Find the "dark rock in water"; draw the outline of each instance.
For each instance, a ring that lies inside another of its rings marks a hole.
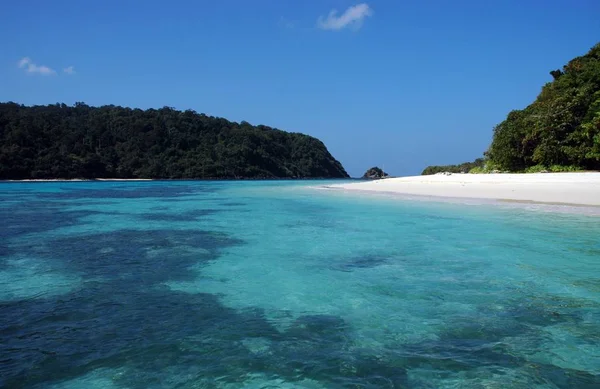
[[[347,325],[343,319],[333,315],[308,315],[297,318],[285,334],[293,337],[314,340],[329,341],[336,342],[346,338]]]
[[[389,174],[388,174],[378,167],[373,167],[369,169],[368,169],[362,177],[364,179],[379,179],[384,178],[389,176]]]
[[[198,220],[202,217],[208,216],[224,211],[215,209],[200,209],[196,210],[192,210],[182,214],[178,213],[177,214],[164,212],[157,212],[141,214],[140,217],[145,220],[155,221],[178,222],[193,222]]]
[[[408,388],[408,379],[406,369],[401,365],[389,363],[388,359],[364,353],[348,347],[352,345],[349,325],[342,318],[334,315],[324,315],[316,314],[302,316],[296,319],[286,331],[278,338],[272,338],[271,345],[268,353],[264,353],[261,363],[265,368],[266,372],[290,381],[295,381],[302,377],[327,383],[326,387],[344,388],[348,387],[373,388]]]
[[[346,272],[350,272],[359,269],[364,269],[376,267],[384,264],[390,260],[390,258],[385,256],[375,255],[365,255],[363,256],[355,257],[333,267],[333,269]]]
[[[583,389],[590,389],[600,387],[600,375],[588,373],[588,372],[564,368],[552,365],[531,363],[528,367],[533,370],[543,383],[550,383],[555,387],[562,389],[574,388]]]

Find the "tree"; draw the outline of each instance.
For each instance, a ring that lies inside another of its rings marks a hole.
[[[523,110],[512,111],[503,122],[495,127],[492,142],[487,153],[491,162],[503,169],[514,171],[521,171],[536,165],[573,167],[592,170],[600,169],[600,156],[597,149],[598,137],[598,116],[600,112],[600,44],[596,44],[586,55],[573,59],[560,70],[550,71],[553,81],[546,84],[534,102]]]
[[[341,164],[329,152],[321,141],[303,134],[290,133],[264,126],[257,127],[245,122],[238,124],[221,118],[209,117],[190,110],[182,112],[170,107],[145,110],[111,106],[92,107],[78,101],[73,107],[62,104],[28,107],[12,103],[0,103],[0,179],[51,178],[93,178],[106,177],[129,178],[288,178],[309,177],[340,178],[349,177]]]

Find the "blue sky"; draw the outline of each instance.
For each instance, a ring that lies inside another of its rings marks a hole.
[[[562,67],[569,59],[584,53],[600,40],[600,0],[549,1],[389,1],[304,0],[134,1],[46,1],[7,1],[0,12],[0,101],[13,101],[29,105],[82,101],[92,105],[112,104],[143,108],[170,106],[257,124],[264,124],[290,131],[303,132],[320,138],[354,177],[376,164],[395,175],[418,174],[426,165],[458,163],[479,157],[489,144],[493,128],[512,109],[524,108],[551,78],[548,71]]]

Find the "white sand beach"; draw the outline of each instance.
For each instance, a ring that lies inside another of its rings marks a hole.
[[[579,173],[496,174],[462,174],[418,176],[393,178],[363,182],[330,185],[329,187],[351,191],[361,191],[428,196],[526,202],[590,206],[600,206],[600,173],[592,172]]]

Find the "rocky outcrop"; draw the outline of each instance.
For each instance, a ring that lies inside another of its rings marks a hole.
[[[380,179],[388,177],[389,175],[383,171],[383,170],[378,167],[373,167],[369,169],[368,169],[362,177],[364,179]]]

